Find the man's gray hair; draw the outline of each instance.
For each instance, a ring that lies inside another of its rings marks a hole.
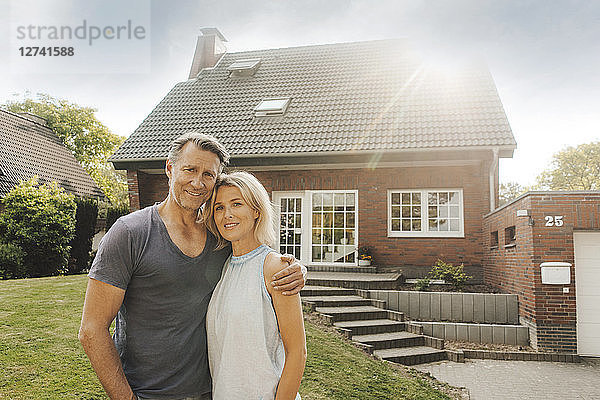
[[[184,146],[189,142],[193,142],[196,147],[202,150],[208,151],[218,156],[220,163],[220,170],[227,166],[229,162],[230,156],[224,146],[213,136],[197,132],[188,132],[183,134],[173,141],[169,151],[168,158],[173,164],[176,163]]]

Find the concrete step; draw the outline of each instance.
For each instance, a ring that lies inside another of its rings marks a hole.
[[[328,287],[320,286],[306,285],[300,292],[302,298],[309,296],[336,296],[355,295],[357,290],[351,289],[346,289],[339,287]]]
[[[349,306],[347,307],[316,307],[316,311],[320,313],[331,323],[342,321],[357,320],[367,320],[388,318],[388,311],[374,306]]]
[[[359,273],[363,273],[372,274],[377,273],[377,266],[351,266],[353,267],[343,266],[320,265],[316,266],[314,265],[312,266],[307,266],[307,271],[322,272],[336,272]]]
[[[362,335],[403,331],[406,329],[406,323],[404,322],[389,319],[364,320],[345,321],[335,322],[333,325],[337,328],[345,332],[349,337],[353,337],[356,335]]]
[[[378,290],[396,290],[402,282],[403,278],[402,274],[398,273],[376,274],[349,273],[343,272],[308,272],[307,284],[317,286],[341,287],[355,289]]]
[[[351,340],[372,346],[374,350],[379,350],[383,349],[407,347],[424,346],[425,342],[425,338],[423,336],[403,331],[398,332],[393,332],[364,335],[354,335]]]
[[[383,308],[385,307],[385,302],[380,300],[367,299],[360,296],[352,295],[340,296],[330,295],[328,296],[306,296],[301,298],[304,303],[313,304],[318,307],[328,307],[351,306],[364,306],[362,305],[373,306]]]
[[[377,357],[389,361],[405,365],[412,365],[433,362],[447,359],[447,353],[443,350],[439,350],[434,348],[423,346],[414,346],[416,347],[394,348],[376,350],[372,353]]]

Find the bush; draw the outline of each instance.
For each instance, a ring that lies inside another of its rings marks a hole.
[[[426,291],[429,287],[431,283],[429,278],[424,278],[417,280],[417,282],[415,284],[415,288],[420,291]]]
[[[23,264],[24,253],[20,247],[12,244],[0,242],[0,279],[13,279],[25,277],[25,270]]]
[[[68,194],[55,182],[38,186],[36,177],[27,181],[23,181],[9,192],[2,200],[4,210],[0,217],[0,239],[5,243],[9,243],[20,248],[23,252],[24,277],[35,277],[55,275],[65,272],[70,248],[69,244],[73,237],[75,229],[75,214],[76,206],[73,195]]]
[[[129,213],[129,209],[128,206],[122,205],[120,206],[112,206],[107,208],[106,217],[106,230],[107,232],[110,228],[118,218]]]
[[[441,260],[437,260],[429,273],[429,279],[440,279],[452,285],[454,289],[461,290],[464,285],[468,280],[472,278],[471,276],[467,276],[464,272],[464,264],[453,266],[452,264],[446,263]]]
[[[81,272],[89,267],[90,259],[90,254],[92,250],[92,240],[95,233],[96,224],[98,213],[98,205],[95,199],[82,199],[76,198],[77,207],[76,212],[76,217],[75,234],[73,239],[70,244],[71,248],[68,270],[68,273],[73,274]]]

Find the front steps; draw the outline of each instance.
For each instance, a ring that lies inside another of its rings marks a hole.
[[[319,272],[342,272],[355,273],[374,274],[378,272],[376,266],[350,266],[328,265],[321,265],[313,266],[315,265],[310,265],[306,267],[308,271]]]
[[[446,351],[424,346],[413,346],[415,347],[399,348],[401,349],[395,348],[373,351],[375,356],[382,359],[404,365],[413,365],[434,362],[447,359]]]
[[[397,290],[400,284],[403,282],[404,278],[401,273],[386,273],[382,274],[368,273],[340,272],[329,272],[309,271],[307,278],[307,285],[326,287],[340,287],[350,289],[379,290]]]
[[[405,365],[411,365],[447,359],[448,355],[443,349],[443,341],[426,337],[422,335],[409,332],[410,324],[404,321],[404,314],[396,311],[385,310],[385,301],[361,298],[357,294],[361,291],[336,287],[306,286],[301,293],[303,303],[320,314],[346,336],[355,342],[359,347],[381,359]]]
[[[379,319],[377,320],[369,320],[347,321],[338,322],[333,324],[341,332],[351,339],[356,335],[363,335],[403,331],[406,327],[406,323],[387,319]]]
[[[366,299],[360,296],[354,295],[340,295],[335,294],[331,295],[309,296],[302,297],[304,301],[312,303],[319,307],[327,307],[350,306],[362,306],[369,305],[381,308],[385,308],[385,301],[379,300]]]

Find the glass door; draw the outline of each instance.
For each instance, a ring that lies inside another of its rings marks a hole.
[[[311,246],[311,261],[315,263],[356,264],[357,237],[356,216],[356,191],[316,191],[312,193],[311,204],[312,229]]]
[[[302,250],[302,206],[303,198],[298,196],[290,196],[288,197],[280,197],[278,206],[280,207],[279,243],[279,252],[282,254],[290,254],[295,255],[296,259],[301,260]]]

